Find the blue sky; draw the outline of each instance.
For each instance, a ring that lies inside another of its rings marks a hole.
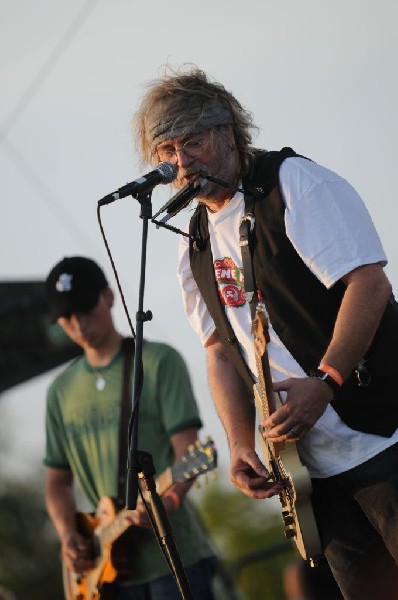
[[[97,0],[37,0],[0,0],[0,67],[2,86],[0,101],[0,158],[2,218],[0,222],[0,280],[44,278],[53,264],[67,254],[86,254],[101,262],[114,282],[96,216],[97,200],[140,174],[129,122],[147,82],[158,75],[162,64],[195,63],[224,84],[253,114],[260,131],[255,143],[270,150],[288,146],[345,176],[361,194],[375,222],[390,260],[387,271],[395,289],[398,285],[397,214],[394,183],[397,155],[397,4],[392,0],[336,0],[332,3],[318,0],[287,1],[252,0],[244,3],[233,0],[204,1],[194,4],[175,0],[171,3]],[[216,417],[207,388],[204,353],[186,321],[175,276],[177,236],[152,226],[149,233],[145,308],[152,310],[155,319],[144,327],[146,337],[169,342],[185,353],[206,426],[205,433],[212,434],[221,449],[221,466],[227,469],[228,459],[224,435]],[[0,400],[0,426],[16,432],[9,441],[9,463],[20,474],[42,453],[44,394],[53,373],[3,394]],[[102,221],[134,322],[137,303],[142,224],[137,201],[127,198],[102,209]],[[154,210],[160,207],[171,192],[161,186],[152,195]],[[120,330],[129,332],[119,299],[115,313]],[[181,215],[171,223],[182,227],[188,215]]]

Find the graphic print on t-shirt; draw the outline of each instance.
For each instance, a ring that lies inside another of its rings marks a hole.
[[[224,257],[224,258],[214,260],[214,268],[217,285],[220,298],[223,305],[229,307],[234,307],[238,308],[243,306],[246,301],[244,289],[244,278],[243,269],[237,267],[235,263],[231,257]]]

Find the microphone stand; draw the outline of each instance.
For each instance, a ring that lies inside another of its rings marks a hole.
[[[145,506],[160,546],[171,570],[183,600],[193,600],[192,593],[173,537],[171,525],[162,501],[156,490],[156,484],[154,478],[155,470],[152,457],[149,453],[138,450],[138,432],[139,404],[144,376],[142,363],[143,331],[144,322],[152,319],[151,311],[144,312],[143,305],[145,282],[146,254],[148,234],[148,223],[152,216],[151,193],[136,197],[141,206],[140,216],[143,222],[141,260],[138,307],[136,315],[136,332],[134,366],[133,395],[132,411],[129,424],[129,438],[126,486],[126,508],[132,510],[136,509],[139,481],[142,483],[146,499]]]

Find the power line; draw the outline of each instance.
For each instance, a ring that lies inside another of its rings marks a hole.
[[[56,218],[66,229],[70,235],[76,239],[83,247],[89,245],[94,249],[98,249],[89,240],[85,231],[80,226],[78,222],[70,213],[45,183],[43,179],[18,150],[10,140],[4,138],[3,143],[8,157],[14,165],[23,175],[27,182],[34,191],[46,204],[49,210],[54,214]]]
[[[0,145],[4,141],[12,127],[13,127],[32,99],[41,87],[49,75],[70,45],[77,33],[82,27],[89,17],[95,6],[101,0],[87,0],[82,9],[68,28],[53,51],[48,57],[33,79],[14,106],[10,113],[4,122],[0,132]]]
[[[61,38],[55,48],[48,57],[31,82],[16,103],[0,129],[0,142],[9,159],[34,191],[47,205],[50,210],[63,225],[76,240],[84,245],[91,245],[85,233],[73,217],[48,187],[42,178],[20,151],[16,147],[9,138],[9,133],[33,98],[40,89],[75,37],[92,12],[95,6],[101,0],[88,0]]]

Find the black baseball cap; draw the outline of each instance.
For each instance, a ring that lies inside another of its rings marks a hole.
[[[46,281],[46,296],[50,314],[50,319],[54,321],[63,316],[67,317],[78,312],[87,312],[94,308],[98,302],[100,294],[103,290],[109,287],[107,280],[102,270],[97,263],[90,259],[78,256],[64,258],[51,269]]]

